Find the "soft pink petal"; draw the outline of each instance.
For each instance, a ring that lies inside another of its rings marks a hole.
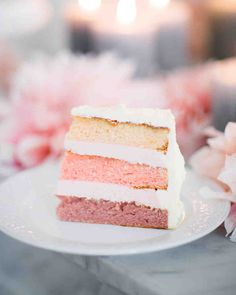
[[[21,142],[17,145],[15,153],[16,160],[24,167],[26,168],[34,166],[39,164],[46,159],[49,154],[50,150],[49,148],[48,139],[44,137],[35,135],[31,135],[33,136],[28,136],[21,140]]]
[[[224,168],[223,169],[218,177],[218,179],[229,186],[233,194],[236,194],[236,154],[235,154],[231,156],[226,156]]]
[[[226,200],[230,202],[236,202],[236,195],[234,195],[230,192],[216,191],[211,190],[209,187],[202,187],[201,189],[200,187],[199,193],[203,198],[210,199],[217,199]]]
[[[226,150],[227,154],[231,154],[236,153],[236,123],[230,122],[229,122],[226,127],[225,130],[226,148]]]
[[[64,140],[67,128],[60,127],[62,128],[56,132],[51,138],[50,141],[50,145],[51,153],[53,157],[58,157],[61,153],[62,155],[64,144]]]
[[[218,130],[211,126],[210,126],[206,128],[205,129],[203,133],[205,136],[210,137],[217,137],[223,135],[223,132],[218,131]]]
[[[207,141],[208,145],[213,149],[219,150],[220,151],[224,153],[225,153],[226,149],[226,141],[224,136],[222,135],[214,138],[209,138]]]
[[[10,114],[10,103],[7,101],[0,100],[0,121],[5,118]]]
[[[208,147],[204,147],[194,153],[189,162],[193,169],[198,173],[202,175],[204,175],[211,178],[217,178],[223,166],[224,166],[225,156],[222,152],[212,149]]]
[[[231,239],[232,241],[236,242],[236,236],[235,232],[236,226],[236,204],[234,204],[231,208],[230,214],[229,215],[225,221],[224,223],[226,231],[227,235],[226,233],[227,237],[229,235],[233,232],[232,236],[231,234]]]

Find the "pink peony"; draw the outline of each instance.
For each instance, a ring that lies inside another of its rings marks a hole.
[[[190,158],[189,163],[196,172],[200,174],[211,178],[215,178],[216,179],[220,172],[224,164],[225,160],[225,155],[219,151],[213,149],[209,147],[204,147],[194,153],[194,155]]]
[[[234,203],[236,203],[236,132],[236,123],[229,122],[226,127],[224,133],[214,130],[213,128],[206,130],[206,134],[211,135],[207,142],[209,146],[208,147],[204,147],[199,150],[192,156],[190,160],[190,164],[195,171],[201,174],[215,179],[220,181],[228,190],[228,192],[218,193],[220,192],[213,192],[206,188],[201,189],[201,195],[205,195],[211,198],[225,199]],[[231,212],[225,223],[225,227],[228,234],[232,233],[231,240],[236,241],[236,209],[235,204],[231,207]]]
[[[2,43],[0,40],[0,87],[2,91],[6,94],[9,92],[11,85],[11,80],[16,71],[20,61],[18,57],[13,50],[7,43]],[[1,114],[1,109],[0,111],[0,116]]]
[[[18,162],[25,167],[31,167],[39,164],[49,156],[50,152],[50,150],[48,142],[48,138],[46,137],[34,135],[29,135],[24,137],[20,140],[16,146],[15,152],[14,156],[15,156],[17,162]]]
[[[231,235],[230,239],[234,242],[236,242],[236,203],[232,205],[230,213],[227,219],[226,219],[224,224],[226,229],[227,235],[227,236],[231,234]]]
[[[224,166],[217,178],[224,183],[228,185],[231,191],[235,196],[236,194],[236,153],[230,156],[227,155],[225,161]]]
[[[236,123],[230,122],[229,122],[226,127],[225,130],[225,138],[226,154],[231,155],[235,153],[236,153]]]
[[[215,136],[211,137],[213,138],[208,139],[208,144],[214,149],[221,151],[225,154],[226,154],[230,155],[236,153],[236,123],[230,122],[226,125],[225,132],[223,133],[215,131]]]
[[[8,164],[13,165],[17,168],[28,168],[37,165],[50,158],[56,158],[61,154],[63,147],[63,140],[71,120],[70,115],[70,111],[72,107],[82,104],[103,105],[116,104],[120,102],[120,94],[122,89],[126,87],[132,76],[134,70],[131,63],[118,59],[114,54],[104,54],[97,57],[89,56],[83,56],[77,57],[63,52],[54,58],[43,56],[38,56],[33,60],[23,65],[18,71],[15,78],[11,95],[11,103],[8,107],[8,113],[4,112],[0,119],[2,118],[0,134],[0,160],[4,165]],[[1,160],[1,150],[7,149],[11,150],[11,158]]]
[[[225,164],[226,158],[227,155],[231,155],[236,154],[236,123],[229,122],[226,127],[224,133],[218,131],[213,128],[206,128],[205,134],[211,136],[207,141],[209,147],[204,147],[200,149],[192,155],[189,162],[193,169],[199,173],[212,178],[217,178],[220,180],[218,177]]]

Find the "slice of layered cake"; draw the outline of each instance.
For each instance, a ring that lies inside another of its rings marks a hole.
[[[57,209],[57,215],[61,220],[129,226],[157,228],[175,228],[183,220],[183,207],[180,201],[180,191],[185,176],[184,161],[176,141],[175,122],[173,115],[169,110],[151,109],[132,109],[122,106],[107,108],[109,107],[94,108],[87,105],[72,109],[73,121],[65,140],[65,155],[61,165],[60,177],[57,190],[57,195],[60,199],[60,203]]]

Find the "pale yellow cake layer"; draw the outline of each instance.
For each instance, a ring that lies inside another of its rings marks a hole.
[[[73,117],[73,121],[70,128],[66,138],[69,140],[77,140],[102,143],[126,145],[151,149],[166,152],[168,145],[168,137],[169,129],[161,127],[160,128],[142,124],[127,123],[121,122],[112,121],[100,118]]]

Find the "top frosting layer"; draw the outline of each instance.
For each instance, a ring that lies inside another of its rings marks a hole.
[[[83,106],[73,108],[71,112],[72,116],[91,117],[104,118],[102,119],[115,120],[121,122],[128,122],[138,124],[145,124],[156,127],[165,127],[172,128],[175,126],[175,122],[174,117],[169,109],[165,110],[161,109],[145,108],[128,108],[123,105],[108,107],[93,107],[85,105]]]

